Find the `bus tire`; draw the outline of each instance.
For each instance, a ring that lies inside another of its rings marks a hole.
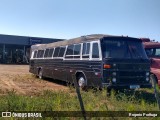
[[[78,80],[77,83],[78,81],[78,86],[83,90],[87,90],[86,81],[86,80],[83,74],[81,74],[78,76]]]
[[[158,80],[155,74],[151,74],[150,77],[150,79],[152,75],[153,77],[153,79],[155,79],[156,84],[158,84]],[[152,88],[154,85],[153,80],[151,78],[151,80]]]
[[[42,69],[40,69],[38,74],[38,78],[41,79],[43,79],[43,74]]]
[[[107,96],[110,96],[111,95],[111,91],[112,89],[107,87]]]

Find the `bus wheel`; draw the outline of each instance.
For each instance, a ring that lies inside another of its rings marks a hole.
[[[78,78],[78,85],[82,90],[86,90],[87,88],[86,84],[86,80],[84,76],[85,75],[80,75]]]
[[[110,96],[111,95],[111,91],[112,89],[107,87],[107,96]]]
[[[156,84],[158,84],[158,80],[156,76],[157,75],[151,74],[150,77],[151,81],[150,81],[152,85],[152,87],[154,87],[154,83],[153,79],[155,80]],[[152,77],[153,77],[154,78],[152,78]]]
[[[39,71],[38,77],[40,78],[38,79],[43,79],[43,75],[42,70],[41,68]]]

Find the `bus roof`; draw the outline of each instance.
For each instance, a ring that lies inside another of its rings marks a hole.
[[[88,41],[95,41],[99,39],[111,37],[114,38],[129,38],[136,39],[142,41],[139,39],[126,36],[116,36],[104,34],[90,34],[92,35],[88,35],[75,38],[67,40],[61,41],[56,42],[47,44],[42,44],[32,45],[31,48],[33,50],[43,49],[56,47],[61,46],[65,46],[67,45],[80,43]]]

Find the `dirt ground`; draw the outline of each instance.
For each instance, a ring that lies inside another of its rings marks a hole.
[[[29,66],[27,65],[1,65],[0,63],[0,95],[4,95],[11,91],[17,92],[15,93],[17,94],[24,95],[28,95],[32,96],[33,95],[37,95],[41,93],[42,91],[47,90],[56,91],[58,90],[65,91],[69,89],[65,84],[64,82],[59,81],[51,79],[40,80],[30,73],[29,72]]]

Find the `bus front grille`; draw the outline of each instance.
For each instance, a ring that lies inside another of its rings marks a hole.
[[[129,71],[131,72],[126,71],[123,71],[119,72],[119,83],[123,83],[126,84],[130,83],[133,84],[140,83],[144,83],[146,78],[145,77],[145,72],[139,72]]]

